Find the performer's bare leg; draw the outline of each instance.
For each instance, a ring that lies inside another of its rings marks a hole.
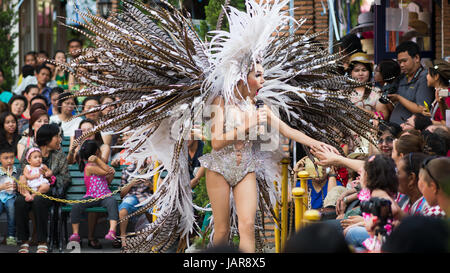
[[[213,217],[214,217],[214,230],[213,243],[214,245],[227,244],[230,230],[230,208],[229,204],[230,186],[226,181],[223,176],[213,171],[207,170],[206,173],[206,186],[211,205]]]
[[[233,190],[233,195],[235,200],[238,219],[238,226],[240,238],[240,243],[239,245],[240,251],[248,253],[255,253],[255,239],[254,226],[257,204],[257,198],[256,177],[255,173],[248,173],[241,182],[236,185]]]

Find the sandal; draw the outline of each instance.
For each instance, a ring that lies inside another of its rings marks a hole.
[[[105,235],[105,239],[108,240],[114,241],[117,237],[116,236],[116,232],[112,230],[109,230],[109,231],[107,235]]]
[[[21,245],[19,250],[18,253],[29,253],[29,244],[25,243]]]
[[[97,239],[94,239],[90,240],[89,238],[88,242],[88,246],[94,249],[102,249],[102,246]]]
[[[39,245],[38,244],[36,253],[46,253],[48,252],[48,248],[47,245]]]
[[[81,239],[79,235],[77,234],[79,233],[76,233],[72,234],[69,238],[69,242],[72,241],[74,241],[80,243]]]

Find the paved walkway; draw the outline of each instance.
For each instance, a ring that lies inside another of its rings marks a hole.
[[[68,247],[63,247],[63,253],[120,253],[120,249],[112,247],[112,242],[104,239],[99,239],[99,241],[103,247],[102,249],[95,249],[88,247],[88,243],[87,239],[83,239],[82,241],[81,248],[78,248],[74,247],[71,249],[65,249]],[[20,245],[14,246],[9,246],[1,243],[0,248],[0,253],[17,253],[19,249]],[[37,247],[38,246],[31,246],[30,249],[30,253],[36,253]],[[59,253],[59,250],[57,248],[53,250],[53,253]]]

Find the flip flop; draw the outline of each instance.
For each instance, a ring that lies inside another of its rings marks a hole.
[[[18,253],[29,253],[29,249],[30,245],[26,243],[21,245],[19,250]]]
[[[36,253],[48,253],[48,249],[47,245],[39,245],[38,244]]]

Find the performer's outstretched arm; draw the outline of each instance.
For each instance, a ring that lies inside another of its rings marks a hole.
[[[311,148],[327,147],[332,150],[336,153],[339,154],[336,148],[332,146],[322,142],[314,139],[308,136],[300,131],[293,128],[289,126],[275,115],[268,107],[265,107],[268,114],[270,125],[274,128],[278,128],[279,132],[284,136],[295,141],[304,145]]]

